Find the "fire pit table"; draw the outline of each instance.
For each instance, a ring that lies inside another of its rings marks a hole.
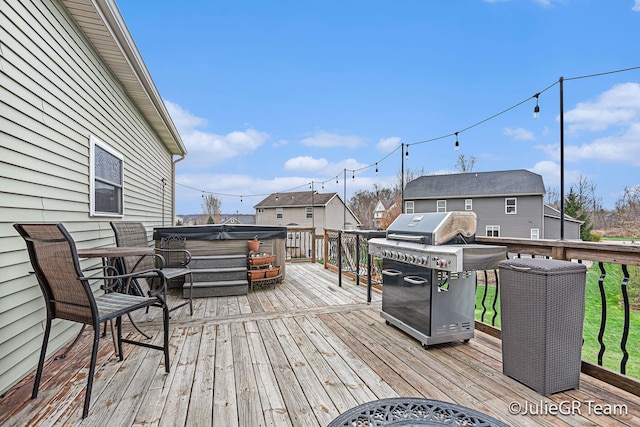
[[[478,411],[462,406],[451,403],[421,398],[389,398],[369,402],[355,407],[341,414],[330,423],[328,427],[345,427],[359,426],[363,427],[392,426],[460,426],[509,427],[509,425]]]

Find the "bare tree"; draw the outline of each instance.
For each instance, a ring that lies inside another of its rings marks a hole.
[[[456,170],[461,171],[459,172],[465,173],[472,172],[474,166],[476,161],[476,157],[472,156],[468,159],[466,159],[464,154],[460,153],[458,157],[457,161],[455,165]]]
[[[635,186],[625,187],[623,194],[616,203],[616,218],[617,226],[629,229],[635,229],[640,227],[640,184],[636,184]]]
[[[222,209],[222,201],[212,194],[203,195],[202,204],[201,206],[203,214],[208,216],[206,223],[210,222],[209,218],[215,223],[219,223],[221,219]]]
[[[546,190],[544,198],[544,202],[549,205],[555,208],[559,209],[560,201],[559,189],[556,187],[547,187]]]

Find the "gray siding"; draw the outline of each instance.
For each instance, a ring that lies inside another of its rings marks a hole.
[[[500,225],[500,236],[505,237],[531,238],[531,229],[539,229],[540,236],[543,237],[543,202],[541,196],[516,196],[517,204],[517,214],[505,214],[505,197],[480,197],[472,198],[472,210],[477,216],[477,235],[484,236],[487,225]],[[437,200],[447,200],[446,211],[464,211],[466,198],[458,199],[443,199],[414,200],[414,206],[415,212],[437,212]]]
[[[116,79],[60,4],[56,1],[0,1],[0,269],[0,394],[34,369],[41,344],[45,312],[40,290],[33,276],[23,241],[11,226],[15,222],[63,222],[81,247],[112,245],[114,241],[108,217],[89,217],[89,136],[94,135],[124,156],[124,211],[126,220],[144,221],[149,229],[164,222],[171,224],[172,204],[170,185],[166,188],[162,207],[162,179],[172,181],[172,157]],[[58,322],[53,327],[49,352],[54,352],[77,333],[78,328],[68,322]]]

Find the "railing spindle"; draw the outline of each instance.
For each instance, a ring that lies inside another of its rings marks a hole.
[[[621,374],[626,374],[626,366],[628,358],[628,353],[626,347],[629,331],[630,316],[629,309],[629,302],[627,290],[627,285],[629,281],[630,276],[626,264],[621,265],[624,277],[621,283],[621,289],[623,297],[624,305],[624,324],[622,337],[620,346],[623,353],[623,356],[621,361],[620,370]]]
[[[598,355],[598,365],[603,367],[603,356],[605,352],[606,347],[603,339],[606,326],[607,310],[606,295],[604,285],[604,281],[606,277],[606,272],[603,261],[598,263],[601,274],[598,281],[601,299],[601,320],[599,332],[598,337],[598,341],[600,345],[600,349]]]

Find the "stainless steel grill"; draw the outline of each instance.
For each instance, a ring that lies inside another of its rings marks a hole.
[[[382,306],[381,316],[390,324],[396,326],[420,341],[425,348],[429,345],[460,340],[467,341],[474,336],[475,288],[476,270],[488,270],[497,268],[498,263],[506,257],[506,247],[474,244],[477,220],[474,212],[447,212],[440,213],[402,214],[388,228],[386,238],[374,238],[369,241],[369,253],[383,259],[382,271],[383,277]]]

